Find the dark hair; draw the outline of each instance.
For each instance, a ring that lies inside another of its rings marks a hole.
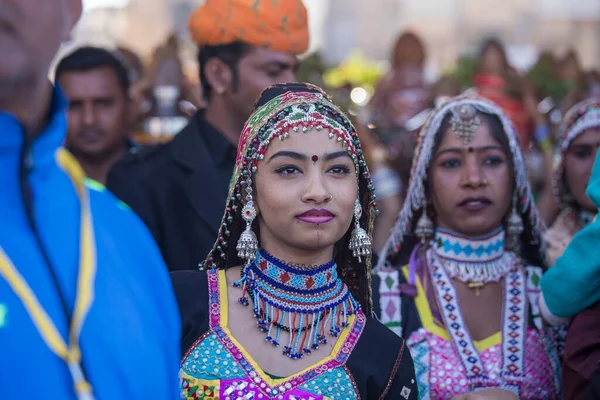
[[[504,73],[507,75],[510,67],[506,53],[504,45],[500,39],[494,38],[487,38],[483,43],[481,47],[477,58],[478,62],[477,70],[482,73],[483,62],[483,58],[486,52],[492,49],[498,50],[501,56],[503,65]]]
[[[94,47],[83,47],[76,50],[62,59],[57,66],[55,74],[55,80],[58,81],[63,74],[70,72],[85,72],[104,67],[108,67],[112,69],[116,75],[120,87],[127,93],[130,85],[129,73],[124,63],[120,61],[118,57],[109,51],[105,49]]]
[[[238,68],[239,61],[251,50],[252,46],[242,42],[237,41],[229,44],[210,46],[203,46],[198,49],[198,60],[200,76],[200,80],[202,87],[203,96],[206,101],[210,100],[212,89],[206,77],[206,65],[209,60],[213,58],[218,58],[231,69],[233,82],[233,90],[237,90],[239,85]]]
[[[408,31],[398,37],[392,51],[391,60],[394,68],[406,63],[422,66],[427,57],[425,47],[422,41],[416,33]]]

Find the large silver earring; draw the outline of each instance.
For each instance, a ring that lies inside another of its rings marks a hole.
[[[350,239],[349,247],[352,252],[354,257],[358,258],[358,261],[361,262],[363,257],[367,257],[370,253],[372,244],[367,232],[360,225],[360,219],[362,215],[363,210],[359,200],[357,199],[355,202],[354,215],[355,226]]]
[[[247,180],[246,195],[246,203],[242,209],[242,217],[246,223],[246,228],[241,234],[236,246],[236,250],[238,251],[238,257],[246,260],[249,262],[255,258],[258,250],[258,240],[256,235],[252,229],[252,224],[257,215],[257,212],[253,204],[252,193],[252,188],[250,179]]]
[[[415,228],[415,234],[421,239],[421,243],[424,244],[429,241],[434,237],[435,231],[434,225],[432,221],[427,214],[427,204],[426,200],[423,204],[421,217],[419,219]]]
[[[524,229],[523,221],[521,216],[518,212],[517,207],[518,199],[516,193],[513,200],[513,205],[512,210],[507,222],[507,249],[514,251],[518,251],[520,244],[520,237]]]

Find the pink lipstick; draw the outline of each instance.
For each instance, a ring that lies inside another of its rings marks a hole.
[[[335,218],[335,215],[329,211],[324,209],[313,209],[297,216],[296,217],[297,219],[304,222],[314,224],[323,224],[329,222]]]

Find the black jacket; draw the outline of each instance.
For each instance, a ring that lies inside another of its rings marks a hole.
[[[202,112],[198,112],[184,129],[169,143],[145,149],[127,156],[115,165],[109,175],[107,186],[114,194],[133,209],[148,226],[159,246],[169,270],[195,269],[206,256],[217,238],[219,226],[224,212],[229,183],[234,166],[236,148],[205,120]]]

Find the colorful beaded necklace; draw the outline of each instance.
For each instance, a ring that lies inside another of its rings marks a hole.
[[[272,256],[261,248],[257,253],[255,260],[243,267],[240,280],[234,283],[234,287],[242,287],[242,294],[238,301],[242,304],[248,306],[251,298],[258,328],[266,335],[266,341],[275,346],[280,346],[279,342],[282,330],[289,332],[289,342],[283,349],[283,354],[293,359],[302,359],[304,354],[310,355],[312,350],[317,350],[320,344],[327,344],[326,328],[330,336],[337,337],[341,331],[349,326],[347,318],[361,311],[359,303],[354,299],[347,287],[338,276],[335,260],[320,266],[310,266],[290,265]]]
[[[514,267],[514,254],[505,250],[505,231],[500,227],[488,235],[472,238],[442,228],[438,228],[431,247],[451,277],[467,284],[478,293],[480,288],[487,283],[498,282],[511,272]]]

